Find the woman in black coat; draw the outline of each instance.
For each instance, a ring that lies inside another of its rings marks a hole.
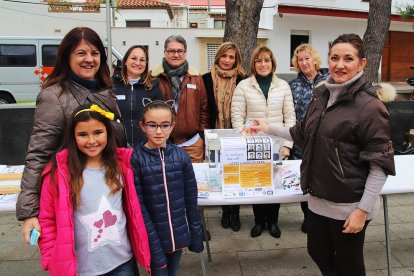
[[[128,146],[133,147],[139,143],[148,141],[139,126],[140,121],[142,116],[142,112],[144,107],[143,100],[145,98],[152,100],[163,100],[163,97],[159,88],[158,80],[152,80],[148,72],[148,53],[146,47],[138,45],[136,45],[129,48],[122,61],[122,65],[121,74],[114,74],[112,80],[116,95],[117,101],[124,123],[126,131]]]
[[[242,61],[239,48],[234,42],[226,42],[221,45],[217,51],[214,64],[209,73],[207,73],[202,76],[206,89],[208,100],[208,105],[210,117],[209,127],[212,129],[232,129],[231,118],[231,102],[235,88],[240,81],[246,77],[242,65]],[[221,223],[224,229],[231,227],[233,231],[239,231],[241,226],[239,214],[240,205],[230,205],[222,206],[222,216]]]

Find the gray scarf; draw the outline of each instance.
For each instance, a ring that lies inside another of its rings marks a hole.
[[[177,68],[173,69],[172,70],[164,57],[162,61],[163,68],[166,73],[171,81],[172,85],[172,99],[174,99],[178,104],[178,96],[181,89],[181,85],[182,83],[180,79],[181,76],[185,74],[188,70],[188,64],[187,60],[185,61],[183,65]]]

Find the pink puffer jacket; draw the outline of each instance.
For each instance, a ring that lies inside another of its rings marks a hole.
[[[42,175],[43,182],[40,203],[39,220],[41,228],[41,236],[39,240],[39,244],[41,255],[40,261],[43,269],[49,271],[51,275],[76,275],[76,269],[77,265],[74,244],[74,223],[73,206],[70,192],[68,184],[69,176],[67,164],[68,155],[68,151],[65,149],[57,154],[57,169],[56,173],[57,177],[57,185],[51,183],[50,175],[51,165],[47,166]],[[150,271],[150,254],[147,231],[146,230],[134,184],[133,173],[130,165],[131,149],[118,148],[118,159],[124,178],[124,185],[123,202],[124,210],[127,220],[128,235],[135,258],[147,271]]]

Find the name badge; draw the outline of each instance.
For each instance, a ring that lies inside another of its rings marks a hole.
[[[273,104],[279,103],[280,102],[279,98],[273,98],[272,101]]]
[[[124,95],[116,95],[117,100],[125,100],[126,98],[126,96]]]
[[[189,84],[191,83],[187,84],[187,88],[192,89],[196,89],[196,85],[194,84]]]

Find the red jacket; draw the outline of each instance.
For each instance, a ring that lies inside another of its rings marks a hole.
[[[43,183],[40,201],[39,220],[41,228],[41,234],[39,242],[41,257],[40,261],[43,269],[49,271],[51,275],[76,275],[77,261],[74,246],[74,224],[73,205],[68,184],[69,174],[67,165],[68,155],[67,148],[57,154],[57,185],[52,185],[50,172],[51,166],[47,166],[42,175]],[[133,151],[130,149],[118,148],[118,159],[124,179],[123,202],[124,210],[127,221],[127,229],[132,250],[137,261],[148,271],[150,270],[150,253],[147,233],[140,206],[137,195],[135,190],[133,172],[130,164],[130,158]]]

